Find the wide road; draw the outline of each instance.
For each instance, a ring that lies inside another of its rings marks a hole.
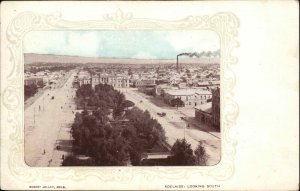
[[[60,166],[62,161],[62,155],[66,156],[71,150],[71,146],[70,123],[71,125],[74,119],[75,102],[74,104],[75,91],[72,87],[72,82],[76,71],[72,71],[61,79],[55,88],[46,90],[44,92],[37,100],[25,109],[24,123],[25,127],[25,162],[30,166],[38,166],[42,167],[49,166]],[[56,150],[56,145],[60,145],[60,150]],[[51,99],[53,95],[54,99]]]
[[[189,124],[189,127],[187,127],[187,122],[181,119],[183,115],[182,111],[169,107],[160,107],[155,104],[148,99],[150,97],[132,88],[119,88],[118,90],[122,92],[128,100],[134,102],[137,107],[143,110],[148,110],[152,117],[156,119],[163,127],[165,130],[168,144],[173,145],[177,139],[181,139],[185,138],[189,144],[190,143],[193,150],[197,148],[199,141],[203,141],[206,151],[209,157],[208,161],[208,165],[213,165],[217,164],[220,160],[221,150],[221,142],[219,137],[205,131],[203,131],[198,128],[193,124]],[[161,112],[166,112],[166,117],[160,117],[156,114]]]

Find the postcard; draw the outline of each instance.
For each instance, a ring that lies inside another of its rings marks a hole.
[[[283,2],[256,1],[250,2],[222,1],[130,1],[96,2],[71,1],[67,2],[2,2],[1,7],[1,188],[7,190],[292,190],[298,190],[299,118],[299,76],[297,72],[299,68],[299,36],[298,3],[293,1]]]

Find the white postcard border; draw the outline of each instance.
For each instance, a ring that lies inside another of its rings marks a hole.
[[[233,96],[234,88],[236,82],[235,75],[230,66],[237,63],[238,59],[232,55],[232,50],[240,45],[237,40],[239,24],[239,19],[233,13],[227,12],[220,12],[210,16],[188,16],[180,20],[172,21],[147,18],[134,18],[133,13],[128,13],[118,9],[115,13],[103,15],[103,19],[99,20],[79,21],[72,21],[63,19],[63,15],[59,12],[48,15],[44,15],[33,12],[25,12],[21,13],[12,19],[6,31],[7,48],[10,53],[9,64],[13,66],[10,71],[3,71],[1,79],[7,81],[2,88],[2,109],[7,115],[2,118],[5,128],[13,129],[13,133],[9,134],[8,162],[7,164],[11,174],[22,182],[32,182],[38,179],[46,182],[55,179],[66,179],[76,181],[80,181],[89,176],[93,176],[103,181],[124,182],[130,182],[134,175],[141,174],[147,180],[152,180],[156,178],[181,179],[186,178],[198,173],[204,176],[209,176],[217,180],[228,180],[234,173],[234,159],[237,141],[234,137],[234,132],[233,128],[239,113],[238,105],[234,100]],[[30,167],[25,164],[24,159],[24,106],[23,83],[24,60],[22,44],[24,37],[29,31],[38,31],[60,30],[212,30],[220,37],[221,65],[221,140],[222,144],[221,151],[221,162],[215,166],[197,167],[199,166],[187,167],[76,167]]]

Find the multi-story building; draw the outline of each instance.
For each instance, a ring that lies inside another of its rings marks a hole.
[[[220,129],[220,90],[221,89],[217,88],[213,90],[212,95],[212,102],[209,102],[205,104],[195,107],[195,116],[196,120],[200,121],[200,122],[210,126],[213,126],[219,129]]]
[[[185,106],[189,106],[194,107],[205,103],[210,99],[212,98],[212,94],[210,91],[201,89],[180,89],[176,90],[169,90],[164,93],[164,98],[165,102],[171,105],[171,100],[178,98],[182,100]]]
[[[101,84],[107,84],[112,86],[116,88],[120,88],[129,87],[129,78],[126,76],[121,76],[106,74],[101,74],[99,75],[95,75],[91,77],[85,77],[79,80],[80,87],[83,84],[91,84],[93,89],[96,85]]]
[[[79,80],[79,85],[81,86],[82,85],[91,84],[91,78],[88,77],[84,77]]]
[[[135,87],[137,87],[139,91],[140,91],[147,94],[154,95],[155,95],[155,91],[156,83],[155,79],[139,79],[141,80],[136,80],[134,84],[135,84]]]
[[[155,86],[156,85],[155,80],[156,79],[138,79],[140,80],[136,80],[134,84],[136,88],[137,87],[150,86]]]
[[[212,102],[207,102],[209,103],[206,103],[197,107],[195,107],[195,116],[196,120],[200,121],[200,122],[209,126],[213,125],[212,124]]]
[[[212,93],[213,93],[212,102],[212,122],[213,126],[216,126],[214,127],[220,128],[220,88],[215,88],[217,89],[214,89]]]

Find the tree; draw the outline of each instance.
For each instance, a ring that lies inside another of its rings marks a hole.
[[[42,87],[44,87],[44,83],[43,80],[39,80],[38,82],[37,80],[37,86]]]
[[[32,96],[36,93],[38,89],[36,84],[32,84],[28,85],[25,85],[24,88],[24,92],[25,98],[28,98]]]
[[[169,164],[171,165],[182,166],[195,165],[196,161],[196,159],[191,148],[191,144],[187,143],[185,139],[179,140],[177,139],[173,146],[171,150],[171,157],[169,157]]]
[[[130,163],[133,165],[140,165],[143,154],[147,150],[152,148],[158,143],[166,140],[164,129],[155,119],[153,119],[148,111],[143,111],[135,107],[129,110],[123,110],[126,108],[134,106],[133,102],[126,100],[124,95],[109,85],[99,84],[94,89],[89,85],[83,85],[77,89],[77,98],[82,102],[87,103],[91,106],[95,107],[91,113],[85,110],[80,113],[76,113],[75,119],[71,131],[72,135],[74,139],[73,144],[73,156],[80,155],[84,155],[91,158],[94,165],[100,166],[119,165],[126,165]],[[76,158],[66,158],[65,165],[76,165],[82,162],[82,161],[75,160]],[[110,119],[108,115],[112,113],[114,118],[115,119]]]
[[[133,107],[135,105],[132,101],[126,100],[123,102],[123,107],[128,109],[129,107]]]
[[[176,99],[173,99],[170,101],[172,106],[175,107],[180,107],[184,106],[184,102],[179,98],[174,98]]]
[[[198,146],[194,152],[195,153],[196,161],[196,165],[205,166],[207,164],[207,160],[208,156],[207,155],[202,141],[200,141]]]
[[[128,74],[130,77],[133,73],[130,67],[128,70]]]

